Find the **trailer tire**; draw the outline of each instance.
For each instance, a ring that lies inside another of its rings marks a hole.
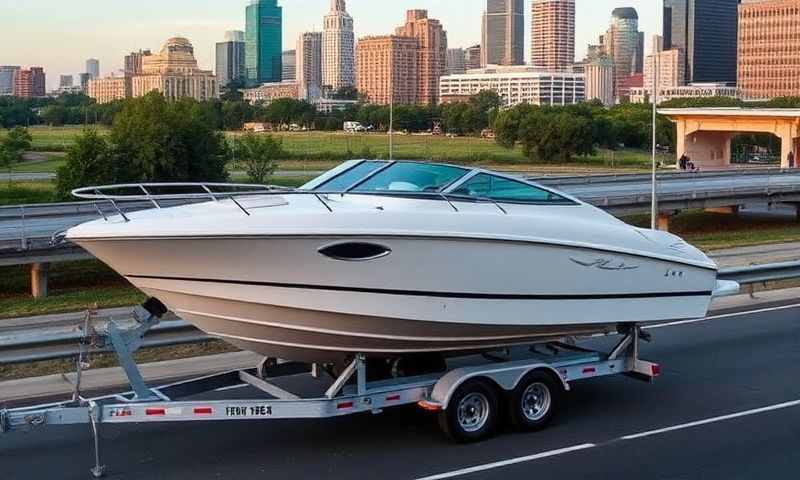
[[[446,409],[439,413],[439,425],[443,432],[452,440],[459,443],[472,443],[481,441],[490,437],[496,428],[497,424],[499,403],[496,389],[485,380],[469,380],[459,387],[452,396]]]
[[[563,387],[548,373],[541,371],[533,371],[522,378],[515,389],[508,396],[508,406],[507,410],[510,424],[515,430],[523,432],[539,431],[547,426],[552,420],[560,405],[563,391]]]

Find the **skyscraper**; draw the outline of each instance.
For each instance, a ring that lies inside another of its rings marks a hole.
[[[301,99],[310,99],[319,97],[322,84],[322,32],[304,32],[299,35],[296,47],[296,79],[299,85],[299,95]]]
[[[322,83],[333,90],[337,90],[343,87],[351,87],[355,85],[355,48],[354,25],[352,17],[347,13],[345,0],[331,0],[331,10],[324,18],[324,25],[322,51]]]
[[[86,73],[89,73],[92,77],[92,79],[99,78],[100,76],[100,65],[99,60],[93,58],[89,58],[91,59],[86,60]]]
[[[282,7],[278,6],[277,0],[251,0],[251,4],[246,9],[246,38],[245,57],[247,83],[251,85],[280,81],[282,73]]]
[[[745,100],[767,100],[775,97],[788,96],[795,97],[800,96],[800,38],[797,34],[800,28],[800,0],[751,0],[742,3],[739,8],[738,33],[738,74],[737,85],[740,97]]]
[[[216,74],[217,80],[220,86],[226,86],[235,80],[244,80],[246,71],[245,62],[245,34],[241,31],[228,31],[225,35],[225,41],[216,44]]]
[[[87,73],[83,73],[79,74],[80,85],[83,91],[86,92],[88,91],[89,82],[92,80],[91,75],[92,74]]]
[[[393,35],[360,38],[357,47],[357,87],[360,93],[366,96],[370,103],[382,105],[395,104],[415,104],[419,102],[418,93],[418,42],[416,38]]]
[[[685,63],[685,83],[736,82],[737,46],[737,11],[739,0],[664,0],[664,22],[663,26],[664,50],[677,49],[682,50]]]
[[[73,85],[73,76],[71,75],[60,75],[59,84],[59,88],[63,88],[72,87]]]
[[[614,64],[614,96],[619,98],[621,91],[621,86],[628,81],[629,77],[635,73],[639,56],[644,54],[639,53],[641,38],[638,28],[638,12],[633,8],[626,7],[613,9],[611,24],[608,30],[602,39],[602,44],[605,51],[611,58]]]
[[[483,15],[481,51],[482,57],[481,61],[482,65],[520,65],[524,63],[524,0],[487,0],[487,7]]]
[[[282,81],[296,81],[296,50],[287,50],[282,52]]]
[[[437,104],[439,95],[439,79],[444,73],[446,65],[447,49],[447,35],[439,20],[428,18],[428,10],[407,10],[405,25],[397,28],[395,34],[400,36],[417,38],[417,63],[418,69],[417,98],[419,103]]]
[[[466,51],[462,48],[451,48],[447,50],[445,73],[447,75],[462,74],[466,72]]]
[[[358,90],[366,95],[372,103],[386,104],[390,101],[405,104],[430,104],[439,102],[439,79],[444,74],[447,52],[447,36],[439,20],[428,18],[428,10],[407,10],[406,15],[406,23],[395,30],[395,35],[375,37],[367,37],[359,40],[357,51],[357,82]]]
[[[43,97],[47,94],[45,93],[46,77],[43,68],[39,67],[32,67],[28,69],[21,69],[16,73],[14,82],[13,95],[17,97],[24,98]]]
[[[468,70],[481,68],[481,61],[482,57],[480,45],[475,45],[470,47],[465,50],[465,68]]]
[[[140,50],[137,52],[132,52],[124,57],[124,72],[126,77],[130,77],[142,74],[142,70],[143,58],[152,54],[151,50]]]
[[[13,94],[16,75],[20,70],[20,66],[9,66],[0,66],[0,96],[8,96]]]
[[[606,106],[613,106],[615,102],[613,84],[614,84],[613,63],[610,57],[606,55],[599,55],[586,60],[584,67],[585,80],[586,84],[585,97],[587,101],[598,100]]]
[[[534,0],[532,6],[531,64],[554,70],[564,69],[574,63],[575,51],[575,0]]]

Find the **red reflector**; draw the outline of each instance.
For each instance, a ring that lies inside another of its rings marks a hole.
[[[337,409],[348,409],[353,407],[353,402],[344,402],[337,404]]]
[[[213,412],[212,408],[208,407],[198,407],[193,410],[195,415],[209,415],[213,414]]]
[[[148,416],[161,416],[166,415],[166,410],[163,408],[149,408],[145,410],[145,414]]]
[[[596,369],[593,367],[587,367],[582,370],[582,373],[585,374],[596,373]]]
[[[656,364],[653,364],[651,367],[651,372],[652,376],[659,376],[661,372],[660,365]]]
[[[391,395],[386,397],[386,401],[399,401],[401,398],[402,397],[398,394],[394,394],[396,395]]]

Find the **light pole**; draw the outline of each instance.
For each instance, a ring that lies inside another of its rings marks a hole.
[[[652,189],[651,193],[652,197],[651,212],[651,226],[652,230],[657,230],[658,224],[657,174],[657,160],[656,156],[657,144],[656,133],[657,135],[657,116],[659,65],[659,59],[657,54],[653,55],[653,85],[652,106]]]
[[[389,160],[392,161],[393,159],[393,95],[391,86],[390,82],[390,89],[389,94],[390,98],[389,123]]]

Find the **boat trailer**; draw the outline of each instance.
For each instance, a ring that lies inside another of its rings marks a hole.
[[[232,371],[154,387],[147,386],[132,356],[141,346],[146,332],[159,323],[162,312],[146,304],[134,310],[135,324],[123,327],[112,321],[98,332],[92,324],[92,313],[87,313],[80,350],[76,358],[77,378],[70,401],[29,407],[0,410],[0,434],[50,425],[88,424],[92,433],[95,464],[90,471],[95,478],[101,478],[107,470],[101,461],[99,430],[103,424],[128,424],[174,422],[329,418],[367,412],[375,414],[396,406],[416,404],[425,410],[438,412],[441,429],[456,442],[473,442],[488,438],[502,421],[501,410],[515,429],[531,431],[545,428],[561,405],[563,395],[575,381],[623,373],[639,380],[651,381],[660,374],[659,365],[639,359],[639,342],[650,337],[637,325],[620,326],[621,339],[609,353],[585,349],[567,341],[525,345],[449,359],[445,371],[422,375],[371,380],[367,373],[372,363],[360,353],[338,374],[329,366],[294,363],[268,358],[252,369]],[[80,380],[91,347],[103,347],[112,346],[131,387],[131,391],[94,398],[83,397]],[[225,399],[225,392],[248,387],[252,393],[250,400]],[[512,408],[501,409],[499,404],[507,397]],[[312,395],[297,393],[309,386],[316,392]]]

